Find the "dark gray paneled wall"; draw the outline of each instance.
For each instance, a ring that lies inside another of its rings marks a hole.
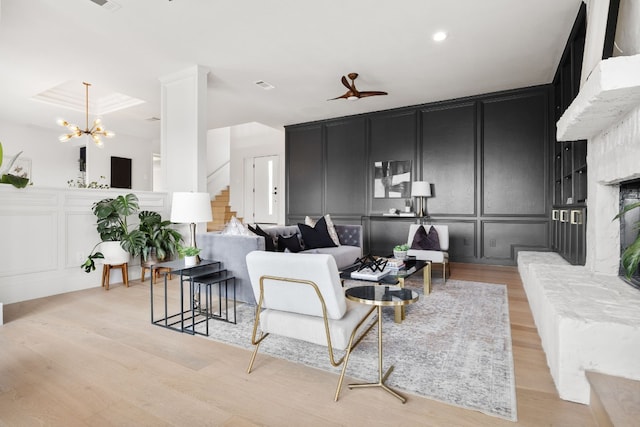
[[[319,216],[323,210],[323,181],[324,177],[323,158],[322,126],[316,125],[307,127],[287,130],[286,135],[287,142],[285,147],[287,184],[287,216],[294,215],[308,215]]]
[[[468,103],[460,105],[452,105],[421,110],[422,150],[422,179],[433,184],[432,193],[433,197],[428,199],[427,206],[429,215],[474,215],[476,211],[477,164],[476,159],[476,103]]]
[[[449,224],[451,239],[450,254],[453,261],[514,265],[519,248],[548,250],[550,246],[549,213],[550,206],[549,147],[549,85],[512,91],[286,127],[287,223],[298,223],[305,215],[316,216],[329,212],[337,223],[362,223],[365,229],[365,250],[375,254],[389,254],[394,245],[406,241],[409,226],[416,218],[393,218],[381,216],[391,208],[403,209],[405,199],[373,199],[373,162],[384,160],[412,160],[412,180],[425,180],[431,182],[433,196],[426,201],[431,223]]]
[[[367,166],[365,120],[362,118],[348,121],[328,123],[325,128],[326,136],[326,194],[324,211],[336,216],[347,216],[352,215],[358,217],[366,210]]]

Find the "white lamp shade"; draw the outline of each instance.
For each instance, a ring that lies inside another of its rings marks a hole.
[[[174,192],[173,194],[170,221],[177,223],[199,223],[212,221],[212,215],[211,202],[209,193],[181,192]]]
[[[431,197],[431,190],[430,183],[425,181],[415,181],[412,183],[411,194],[412,197]]]

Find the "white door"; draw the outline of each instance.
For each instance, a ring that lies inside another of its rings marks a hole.
[[[278,206],[279,200],[278,177],[279,160],[278,156],[266,156],[264,157],[258,157],[254,158],[254,177],[253,181],[254,195],[254,223],[267,223],[278,224]]]

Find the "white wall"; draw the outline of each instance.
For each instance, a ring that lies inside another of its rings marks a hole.
[[[95,225],[95,217],[91,210],[92,203],[107,197],[114,197],[127,191],[116,189],[99,190],[32,187],[17,189],[10,185],[0,185],[0,235],[2,239],[0,246],[0,302],[6,304],[99,286],[101,279],[101,266],[87,275],[80,267],[96,243],[100,241]],[[169,194],[135,191],[138,196],[141,210],[151,210],[159,212],[163,218],[168,218],[170,209]],[[134,280],[140,277],[139,259],[132,259],[129,265],[129,277]],[[129,227],[137,225],[137,216],[129,218]],[[122,280],[114,269],[115,276],[111,282],[116,283]]]
[[[590,74],[602,59],[602,55],[610,0],[585,0],[587,7],[587,30],[581,77],[581,86],[585,82]],[[621,53],[614,47],[613,56],[623,55],[627,56],[640,53],[640,0],[620,0],[620,6],[617,25],[616,40],[624,51]]]
[[[637,24],[640,22],[640,1],[636,0],[621,0],[616,34],[613,56],[626,55],[631,55],[640,54],[640,25]]]
[[[207,189],[212,198],[230,184],[230,158],[231,130],[230,126],[223,128],[208,130],[207,135]],[[215,174],[209,175],[215,172]]]
[[[104,139],[104,144],[102,148],[98,147],[91,143],[87,144],[87,172],[88,182],[93,181],[98,181],[101,176],[105,176],[107,185],[110,183],[111,175],[111,156],[128,158],[132,158],[132,189],[147,191],[153,190],[153,158],[152,141],[124,135],[118,135],[111,139]]]
[[[231,155],[230,162],[231,170],[230,185],[231,189],[230,196],[231,209],[237,212],[240,217],[244,218],[244,223],[251,223],[253,219],[246,216],[251,212],[245,212],[245,196],[250,191],[248,183],[245,183],[245,160],[249,158],[272,155],[277,155],[280,159],[279,183],[278,187],[280,196],[278,213],[279,223],[283,225],[285,217],[285,139],[284,130],[277,130],[259,123],[254,122],[231,127]]]
[[[23,151],[20,158],[31,159],[31,177],[34,186],[59,187],[67,187],[67,181],[77,178],[79,170],[79,148],[67,143],[63,144],[58,141],[59,132],[57,133],[53,130],[31,126],[19,125],[0,120],[0,139],[2,143],[5,158]]]
[[[21,157],[31,159],[32,165],[32,184],[37,187],[42,186],[50,188],[64,188],[68,187],[67,181],[77,179],[79,171],[79,146],[73,144],[81,141],[73,139],[64,143],[58,142],[59,133],[52,129],[41,128],[0,121],[0,141],[3,145],[5,156],[14,154],[23,150]],[[101,150],[92,143],[87,144],[87,165],[89,181],[98,181],[101,175],[106,176],[105,183],[110,184],[110,156],[132,158],[132,189],[146,191],[152,189],[152,142],[148,140],[119,134],[111,139],[104,139],[104,146]]]
[[[608,14],[609,0],[585,0],[587,7],[587,22],[585,46],[581,75],[581,87],[592,71],[602,59],[602,55]]]

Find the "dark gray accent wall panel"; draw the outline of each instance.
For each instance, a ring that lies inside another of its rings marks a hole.
[[[325,200],[325,211],[333,216],[355,214],[360,215],[366,211],[367,188],[366,183],[367,179],[366,158],[365,121],[362,117],[352,120],[326,124],[326,177]]]
[[[286,135],[287,194],[287,216],[314,215],[318,216],[322,214],[323,161],[322,140],[322,127],[318,125],[302,127],[289,130]]]
[[[548,178],[547,163],[547,144],[548,102],[547,91],[537,91],[514,96],[483,101],[482,188],[482,215],[545,215],[547,211]]]
[[[474,219],[467,221],[449,221],[445,222],[449,227],[450,243],[450,247],[449,251],[450,259],[458,261],[471,261],[477,258],[477,238],[478,234],[477,227],[477,223]]]
[[[475,102],[426,110],[421,111],[422,131],[422,180],[432,183],[432,196],[427,201],[427,207],[429,214],[463,215],[474,215],[476,210],[476,113]]]
[[[408,236],[408,231],[411,223],[415,222],[415,217],[413,220],[409,219],[388,219],[380,217],[370,217],[368,232],[370,236],[368,248],[369,253],[382,256],[392,254],[394,245],[406,243]]]
[[[484,258],[511,263],[514,259],[515,250],[525,248],[532,250],[544,250],[549,248],[549,221],[483,221],[482,226],[483,241],[482,256]]]
[[[417,158],[416,153],[417,144],[416,127],[417,116],[415,109],[401,112],[372,115],[370,119],[370,147],[368,171],[369,189],[369,200],[371,200],[371,213],[385,213],[391,208],[402,209],[405,205],[405,199],[389,199],[373,198],[373,164],[377,161],[395,160],[399,161],[408,160],[412,161],[412,181],[415,180],[415,173],[418,169],[415,164]]]
[[[406,199],[373,199],[373,161],[408,160],[412,162],[412,180],[431,181],[434,197],[427,199],[429,222],[450,225],[450,260],[458,262],[516,265],[515,254],[522,249],[550,250],[550,153],[551,123],[550,86],[546,85],[455,100],[296,125],[286,126],[287,224],[302,222],[307,214],[316,218],[328,212],[338,224],[363,224],[365,252],[377,255],[390,254],[393,246],[406,240],[409,226],[416,218],[383,216],[390,208],[403,209]]]

